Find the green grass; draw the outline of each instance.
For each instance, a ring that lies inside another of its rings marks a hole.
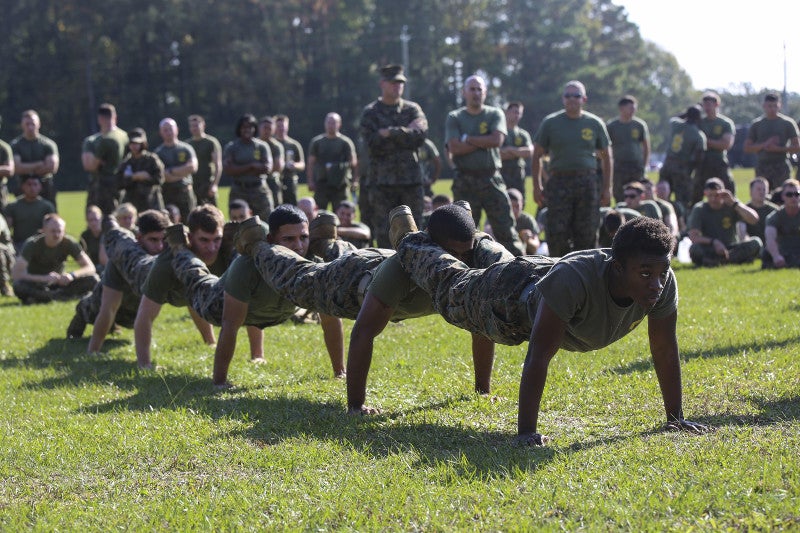
[[[332,378],[318,326],[284,325],[267,329],[266,365],[250,364],[246,339],[241,334],[230,376],[238,388],[220,393],[210,385],[212,358],[183,310],[165,308],[154,329],[156,372],[137,372],[131,331],[112,338],[103,357],[85,356],[86,340],[62,340],[74,304],[22,307],[8,299],[0,300],[4,336],[0,351],[0,529],[5,530],[338,530],[626,530],[800,529],[800,375],[795,272],[761,272],[757,265],[701,270],[676,265],[680,289],[679,330],[687,417],[715,426],[715,432],[700,436],[662,432],[663,409],[648,351],[645,325],[607,349],[584,354],[560,352],[551,364],[539,427],[554,439],[547,449],[521,449],[511,446],[516,424],[516,394],[525,347],[498,347],[491,397],[473,395],[468,335],[432,317],[390,325],[376,343],[367,400],[384,414],[366,418],[345,416],[345,382]]]

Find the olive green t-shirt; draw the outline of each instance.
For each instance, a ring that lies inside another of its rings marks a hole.
[[[193,178],[196,183],[207,183],[213,181],[216,173],[214,154],[222,154],[220,143],[214,136],[206,135],[199,139],[189,138],[183,141],[194,149],[198,163],[198,169]]]
[[[609,135],[602,120],[595,115],[584,111],[579,118],[571,118],[567,116],[565,110],[546,116],[532,140],[550,154],[549,171],[558,171],[596,170],[597,166],[596,154],[598,150],[606,149],[610,143]]]
[[[636,211],[646,217],[658,220],[662,220],[662,213],[658,204],[651,200],[641,200],[638,207],[634,208],[632,207],[628,207],[627,202],[621,202],[616,205],[620,208],[627,207]]]
[[[738,213],[732,206],[724,205],[719,209],[715,210],[706,202],[698,202],[692,209],[688,221],[688,229],[696,229],[700,231],[702,235],[722,241],[726,246],[730,246],[738,241],[736,230],[736,224],[740,219]]]
[[[313,138],[309,144],[308,153],[316,158],[315,166],[313,170],[315,181],[321,183],[326,183],[332,186],[341,186],[350,181],[351,177],[350,163],[355,150],[352,140],[343,135],[339,134],[334,139],[322,134]]]
[[[505,115],[499,108],[485,105],[478,114],[470,114],[466,107],[450,112],[447,117],[445,127],[445,143],[454,138],[460,138],[465,134],[471,136],[483,136],[498,131],[504,135],[508,134]],[[467,154],[453,157],[453,161],[457,169],[467,171],[488,171],[500,169],[502,164],[499,148],[479,149]]]
[[[637,117],[633,117],[629,122],[623,122],[618,118],[610,121],[607,125],[607,129],[613,148],[613,157],[615,163],[634,163],[638,165],[644,166],[644,149],[645,143],[649,142],[649,131],[645,122],[641,119]]]
[[[394,310],[391,320],[396,321],[429,315],[435,313],[430,295],[413,283],[409,275],[402,267],[397,255],[394,255],[387,259],[376,269],[367,292],[378,298],[381,302]]]
[[[777,232],[777,237],[778,247],[781,255],[800,255],[800,214],[794,216],[790,216],[786,213],[785,208],[781,208],[769,215],[766,220],[766,226],[775,228]]]
[[[288,319],[294,314],[296,307],[293,303],[281,296],[267,284],[255,265],[252,257],[239,255],[231,264],[219,280],[224,286],[225,292],[234,298],[248,304],[248,310],[244,325],[252,325],[262,328],[282,323]]]
[[[278,140],[283,145],[285,157],[287,162],[291,160],[294,163],[300,163],[305,161],[304,151],[301,144],[297,140],[287,136],[282,140]],[[285,166],[282,175],[286,179],[296,176],[297,171],[293,169],[290,169]]]
[[[173,254],[171,249],[165,249],[155,260],[142,289],[142,294],[159,305],[166,303],[176,307],[182,307],[187,305],[186,289],[177,277],[172,266]],[[225,271],[226,265],[223,257],[219,257],[209,268],[210,272],[217,276],[221,276]]]
[[[141,296],[124,278],[116,266],[113,262],[109,262],[103,270],[101,281],[104,288],[106,287],[118,291],[122,293],[122,300],[119,308],[117,312],[117,316],[128,316],[135,317],[141,300]]]
[[[509,130],[503,144],[504,147],[511,147],[518,148],[531,145],[532,141],[529,132],[517,126]],[[502,167],[505,169],[522,168],[526,168],[526,158],[518,157],[518,158],[502,160]]]
[[[689,164],[693,161],[695,154],[699,151],[705,151],[707,147],[707,141],[704,133],[700,131],[698,127],[681,119],[673,118],[671,121],[671,131],[669,141],[670,143],[667,152],[667,157],[678,161],[685,164]]]
[[[751,142],[759,144],[766,141],[771,137],[778,136],[778,146],[785,146],[790,139],[800,136],[797,123],[791,118],[779,112],[775,119],[768,119],[763,115],[752,122],[748,131],[748,138]],[[761,150],[757,154],[758,162],[763,164],[776,163],[782,162],[789,157],[789,153],[778,153]]]
[[[762,243],[765,242],[765,230],[767,217],[779,208],[779,206],[766,200],[763,206],[757,207],[753,206],[751,202],[746,205],[757,212],[759,218],[756,224],[749,224],[745,223],[746,231],[749,236],[758,236],[762,241]]]
[[[31,202],[26,201],[23,197],[18,197],[17,201],[10,204],[6,207],[6,214],[11,220],[11,224],[13,228],[13,239],[15,243],[19,243],[38,233],[42,226],[44,216],[50,213],[56,213],[55,208],[51,202],[40,197]]]
[[[272,162],[271,150],[265,142],[257,138],[253,138],[250,142],[245,142],[238,138],[226,144],[223,155],[223,160],[229,160],[236,165],[244,165],[255,162]],[[257,180],[263,177],[259,174],[254,173],[252,174],[243,174],[236,176],[231,176],[234,181],[248,182]]]
[[[43,135],[39,135],[33,140],[29,140],[22,136],[15,138],[11,144],[12,151],[15,156],[20,156],[20,160],[24,163],[39,161],[43,160],[49,156],[59,156],[58,148],[55,142],[49,138]],[[52,178],[53,174],[51,173],[40,177],[44,179],[48,178]]]
[[[194,150],[190,145],[182,141],[176,141],[175,146],[169,146],[161,145],[155,149],[154,153],[160,158],[164,165],[165,169],[169,169],[182,166],[186,164],[196,157]],[[193,182],[192,174],[188,174],[179,182],[173,182],[172,184],[181,183],[185,185],[191,185]]]
[[[712,140],[716,141],[722,139],[726,134],[735,135],[735,126],[732,120],[726,116],[718,114],[715,119],[703,118],[700,123],[700,129],[706,136],[707,140]],[[707,163],[714,162],[728,164],[727,150],[719,150],[708,147],[705,156]]]
[[[102,178],[112,179],[118,170],[125,154],[129,139],[127,133],[123,130],[119,128],[115,128],[104,134],[98,135],[94,142],[94,154],[102,163],[96,173]]]
[[[543,300],[567,326],[561,348],[572,351],[584,352],[603,348],[626,335],[638,326],[645,317],[664,318],[677,310],[678,294],[677,285],[673,271],[669,269],[664,288],[656,304],[648,313],[636,304],[622,306],[615,302],[609,291],[609,272],[612,262],[611,249],[597,249],[570,253],[559,260],[545,276],[537,282],[529,301],[537,307]]]
[[[28,239],[25,243],[22,250],[21,255],[28,263],[28,273],[36,275],[45,275],[51,272],[63,273],[66,259],[70,257],[78,261],[82,252],[81,246],[75,239],[68,235],[55,247],[48,247],[45,243],[45,237],[42,233]]]

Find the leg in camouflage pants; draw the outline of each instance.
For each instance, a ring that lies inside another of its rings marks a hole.
[[[758,163],[755,170],[755,175],[766,178],[769,182],[770,186],[770,191],[782,186],[783,182],[791,177],[791,167],[788,160],[783,160],[783,161],[771,163]]]
[[[366,287],[361,281],[386,259],[395,254],[392,250],[368,248],[357,250],[330,263],[315,263],[300,256],[287,248],[280,246],[274,246],[262,241],[255,246],[253,256],[256,267],[269,286],[285,298],[300,307],[336,317],[355,319],[360,311],[363,294],[359,294],[359,286]]]
[[[220,282],[220,278],[212,274],[205,263],[194,255],[192,251],[184,248],[179,250],[173,250],[173,256],[172,265],[176,275],[180,281],[186,288],[188,299],[189,307],[195,311],[205,320],[213,325],[220,326],[222,321],[224,298],[224,284]]]
[[[529,340],[532,326],[531,312],[528,307],[528,299],[534,284],[550,270],[557,259],[543,256],[530,256],[518,257],[511,261],[495,264],[485,269],[471,269],[451,255],[447,254],[424,233],[418,232],[405,237],[398,247],[398,253],[403,267],[410,275],[413,281],[431,295],[435,309],[450,323],[468,331],[479,334],[501,344],[514,345]]]
[[[751,262],[758,257],[761,252],[763,247],[762,242],[759,237],[753,237],[745,241],[737,243],[728,246],[728,260],[723,262],[730,264],[742,264]],[[721,256],[717,255],[712,245],[708,244],[692,244],[689,251],[693,263],[698,266],[717,266],[723,263]]]
[[[388,213],[394,208],[400,205],[406,205],[410,207],[412,214],[417,225],[421,225],[424,202],[422,185],[383,185],[371,187],[369,200],[373,211],[372,225],[374,232],[373,238],[379,248],[390,248]]]
[[[591,174],[584,176],[551,177],[545,185],[545,194],[547,202],[546,233],[550,256],[560,257],[574,250],[594,249],[597,236],[597,220],[599,209],[599,191],[597,175]]]
[[[108,258],[117,268],[131,288],[134,294],[141,296],[141,290],[157,256],[148,254],[138,243],[130,232],[121,228],[113,228],[106,231],[103,238]]]

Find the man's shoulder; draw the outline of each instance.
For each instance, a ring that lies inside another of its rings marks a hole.
[[[602,118],[595,114],[584,110],[581,118],[586,121],[592,122],[603,126],[605,128],[605,123]]]
[[[566,114],[565,110],[561,109],[553,112],[549,114],[543,119],[542,124],[546,123],[546,122],[550,123],[558,121],[566,118]]]

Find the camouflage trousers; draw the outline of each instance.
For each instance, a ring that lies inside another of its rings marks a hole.
[[[102,303],[103,287],[102,282],[96,284],[92,292],[82,297],[76,305],[75,313],[82,318],[86,324],[93,324],[97,318]],[[133,329],[139,303],[141,297],[128,292],[123,292],[123,300],[115,315],[114,322],[119,325],[129,329]]]
[[[360,249],[339,258],[329,263],[316,263],[302,257],[285,247],[271,245],[265,242],[259,242],[255,247],[253,256],[256,267],[268,285],[283,297],[300,307],[336,317],[354,319],[358,316],[363,298],[374,270],[385,260],[395,254],[393,250],[370,248]]]
[[[272,174],[267,177],[267,185],[271,192],[273,198],[273,202],[275,206],[281,205],[283,202],[283,188],[280,176],[278,175]]]
[[[522,194],[524,200],[526,197],[526,192],[525,188],[526,182],[526,167],[520,167],[516,164],[513,166],[501,168],[501,175],[504,183],[507,189],[518,189]]]
[[[189,214],[196,206],[196,202],[192,185],[182,183],[166,184],[162,185],[162,196],[165,205],[173,204],[180,210],[182,221],[187,221]]]
[[[77,299],[92,291],[94,287],[99,281],[99,277],[95,274],[78,278],[65,286],[49,285],[42,283],[24,280],[14,282],[13,289],[17,297],[25,304],[34,303],[46,303],[52,301],[64,301]]]
[[[120,192],[116,186],[101,183],[99,179],[94,179],[88,184],[87,193],[86,206],[94,205],[98,207],[105,215],[112,214],[118,206],[120,202]]]
[[[452,189],[455,200],[464,200],[469,201],[476,226],[479,227],[482,211],[486,212],[487,220],[491,226],[496,241],[505,246],[507,250],[516,256],[524,253],[524,247],[515,229],[515,224],[506,187],[500,174],[496,172],[490,176],[459,172],[453,181]]]
[[[190,250],[184,248],[173,252],[172,266],[177,277],[186,289],[187,298],[189,307],[195,311],[206,321],[216,326],[220,326],[222,321],[224,300],[224,283],[220,282],[220,278],[210,272],[207,265]]]
[[[728,256],[727,264],[740,264],[749,263],[755,260],[761,252],[763,247],[761,239],[757,237],[753,237],[745,241],[733,244],[728,247]],[[716,266],[723,263],[722,258],[715,253],[713,245],[707,244],[692,244],[689,250],[690,257],[693,263],[698,266]]]
[[[397,252],[404,269],[408,272],[412,280],[432,297],[434,308],[450,323],[465,330],[482,335],[501,344],[516,345],[529,339],[536,310],[531,303],[535,283],[550,271],[557,258],[541,256],[521,256],[507,262],[497,263],[485,269],[472,269],[451,255],[447,254],[424,233],[418,232],[405,237],[401,242]]]
[[[326,182],[316,183],[314,194],[314,200],[320,210],[328,210],[330,205],[330,211],[335,211],[336,208],[342,201],[347,200],[347,186],[341,186],[331,187]]]
[[[800,268],[800,253],[792,252],[780,252],[786,263],[786,268]],[[766,248],[764,248],[761,253],[762,269],[772,269],[776,268],[772,256]]]
[[[282,177],[283,199],[283,203],[294,205],[296,206],[298,202],[297,193],[299,179],[296,174],[286,176],[285,173]]]
[[[782,186],[783,182],[791,177],[791,166],[788,159],[777,162],[761,163],[762,162],[757,163],[755,170],[755,177],[764,177],[769,181],[770,187],[770,191]]]
[[[155,261],[156,256],[148,254],[139,244],[131,232],[121,228],[114,228],[106,231],[103,237],[103,241],[109,261],[115,265],[136,296],[141,296],[141,291],[145,281]]]
[[[706,180],[713,177],[716,177],[722,180],[726,189],[730,191],[735,197],[736,186],[728,164],[722,160],[708,160],[707,157],[696,171],[693,180],[692,197],[691,201],[692,205],[703,200],[704,192],[704,185]]]
[[[597,220],[599,209],[599,195],[598,178],[595,173],[582,176],[552,176],[545,185],[545,193],[547,204],[546,225],[545,230],[550,256],[560,257],[574,250],[590,249],[596,247],[597,231]]]
[[[11,281],[11,272],[15,263],[15,259],[13,246],[10,244],[0,243],[0,285],[4,286]]]
[[[692,170],[686,165],[677,161],[667,158],[659,172],[659,179],[670,183],[671,188],[674,193],[676,201],[680,203],[688,213],[692,206]]]
[[[218,206],[218,194],[208,195],[213,181],[208,181],[204,181],[200,183],[194,183],[193,187],[196,201],[196,205],[211,205]]]
[[[613,194],[615,201],[619,203],[624,201],[624,186],[628,183],[641,181],[645,176],[644,166],[641,163],[633,161],[619,161],[615,159],[613,171]]]
[[[373,237],[379,248],[392,248],[389,239],[389,228],[388,213],[394,208],[400,205],[410,206],[412,214],[417,225],[421,225],[424,206],[423,189],[421,183],[412,185],[377,185],[370,188],[369,199],[373,215],[372,221]]]
[[[263,179],[259,181],[249,182],[241,182],[234,180],[231,186],[229,200],[231,201],[239,199],[245,201],[250,207],[254,215],[258,215],[262,220],[267,221],[270,214],[275,206],[271,192]]]

